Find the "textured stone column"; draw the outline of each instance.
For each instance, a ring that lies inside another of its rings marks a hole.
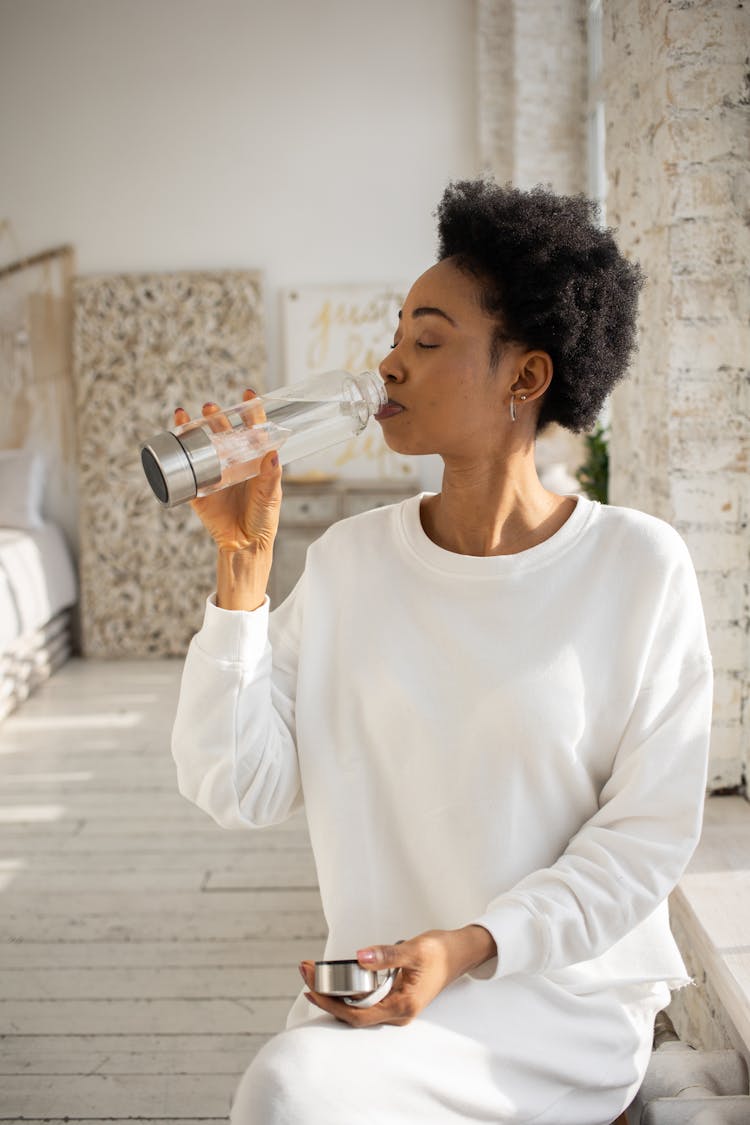
[[[518,186],[526,188],[538,183],[547,183],[557,192],[573,194],[586,190],[587,174],[585,121],[587,78],[586,0],[515,0],[515,116],[515,160],[514,179]]]
[[[750,373],[750,227],[750,4],[729,0],[604,0],[604,64],[606,87],[607,221],[620,229],[620,244],[629,256],[639,259],[649,279],[642,299],[640,348],[632,377],[617,389],[611,400],[612,423],[610,501],[650,512],[672,523],[686,539],[699,574],[716,670],[716,695],[710,788],[739,786],[747,768],[750,719],[747,682],[750,581],[750,479]]]
[[[480,162],[483,168],[491,171],[499,182],[511,181],[524,189],[541,182],[562,193],[574,194],[586,188],[586,152],[585,131],[587,55],[586,51],[585,0],[478,0],[478,125]]]
[[[524,189],[541,183],[563,194],[576,194],[586,189],[586,0],[477,0],[478,129],[480,165],[500,183],[510,182]],[[585,458],[582,439],[554,425],[538,442],[539,475],[556,463],[563,463],[571,474]]]
[[[477,123],[479,158],[482,170],[491,172],[499,183],[513,181],[515,166],[515,141],[514,8],[513,0],[477,0],[477,80],[478,86]]]

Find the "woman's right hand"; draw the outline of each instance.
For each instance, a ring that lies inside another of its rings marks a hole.
[[[278,528],[282,495],[281,482],[281,469],[277,453],[271,450],[259,462],[259,475],[191,501],[191,506],[199,517],[221,552],[233,553],[246,551],[250,554],[270,557]],[[174,425],[182,425],[190,421],[189,415],[179,407],[174,413]],[[265,421],[265,413],[260,404],[254,409],[249,407],[254,423]],[[208,403],[202,407],[203,417],[209,418],[221,410],[215,403]],[[243,394],[243,401],[249,402],[256,397],[255,392],[248,390]],[[218,429],[221,422],[228,426],[226,419],[217,419],[213,426]]]

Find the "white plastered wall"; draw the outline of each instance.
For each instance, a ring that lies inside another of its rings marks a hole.
[[[23,253],[65,241],[75,244],[79,273],[246,267],[263,269],[266,277],[271,386],[280,379],[279,289],[307,283],[388,281],[415,277],[435,259],[433,210],[448,179],[476,174],[475,23],[473,0],[151,0],[0,0],[0,149],[3,169],[0,216],[10,219]]]

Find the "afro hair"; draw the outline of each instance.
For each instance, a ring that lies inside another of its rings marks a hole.
[[[476,278],[481,286],[481,306],[499,321],[490,353],[493,367],[509,340],[547,352],[553,361],[553,379],[542,401],[537,428],[538,432],[553,422],[576,433],[592,428],[612,387],[624,377],[635,344],[638,295],[645,280],[639,266],[623,258],[615,243],[612,230],[600,228],[596,203],[584,196],[559,196],[539,186],[527,191],[481,179],[449,183],[438,206],[438,260],[453,258],[458,268]]]

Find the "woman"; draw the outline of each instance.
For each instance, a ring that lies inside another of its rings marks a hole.
[[[623,259],[586,200],[471,181],[449,185],[439,206],[439,261],[414,282],[400,316],[392,350],[379,367],[392,400],[378,417],[388,446],[403,454],[440,453],[445,465],[441,491],[339,522],[310,547],[304,574],[292,594],[271,615],[265,592],[281,502],[280,467],[269,454],[256,480],[194,503],[218,547],[217,592],[188,654],[173,741],[181,791],[227,827],[261,827],[281,822],[305,803],[329,933],[325,956],[399,969],[392,994],[367,1010],[313,992],[312,962],[299,966],[306,984],[282,1032],[263,1047],[240,1082],[231,1116],[235,1125],[331,1125],[481,1122],[607,1125],[631,1102],[648,1063],[655,1014],[689,978],[669,930],[666,902],[699,837],[711,712],[712,668],[695,574],[684,542],[668,524],[645,514],[546,491],[534,470],[535,435],[553,420],[577,432],[592,425],[611,386],[625,373],[634,339],[640,272]]]

